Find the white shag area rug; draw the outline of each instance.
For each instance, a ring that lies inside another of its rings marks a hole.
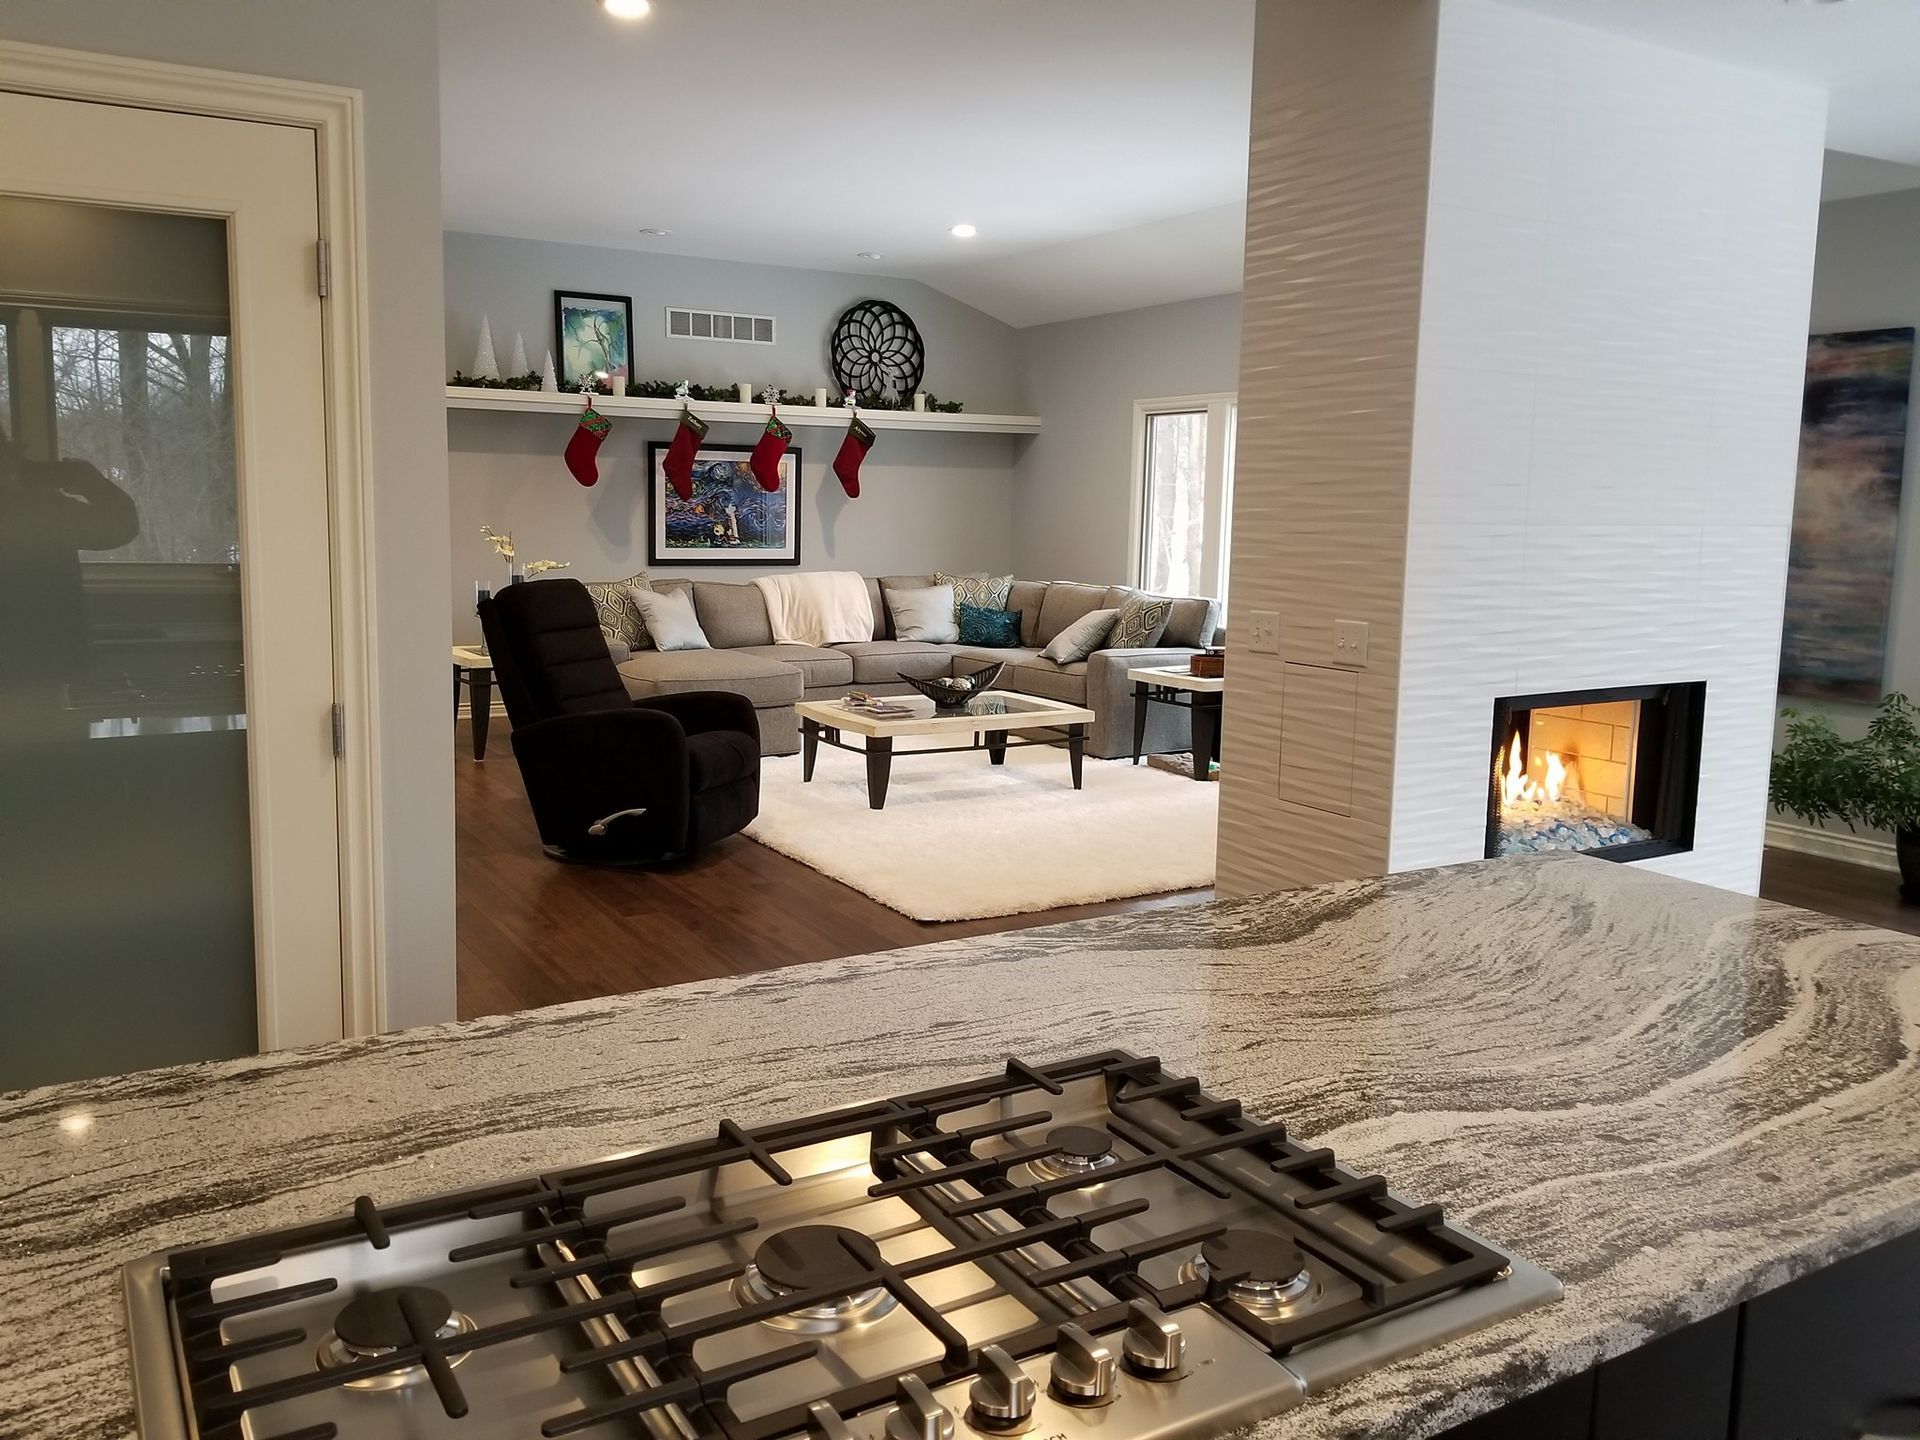
[[[1010,748],[1005,766],[991,766],[985,751],[916,756],[902,739],[896,745],[886,806],[877,812],[868,805],[864,757],[821,744],[813,782],[803,783],[800,756],[764,759],[759,816],[744,834],[919,921],[940,921],[1010,915],[1105,900],[1212,886],[1215,878],[1218,788],[1150,766],[1087,758],[1082,791],[1072,789],[1067,752],[1056,748]]]

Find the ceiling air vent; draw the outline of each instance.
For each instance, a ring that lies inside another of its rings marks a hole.
[[[775,321],[772,317],[667,307],[666,312],[666,334],[668,338],[727,341],[770,345],[775,343]]]

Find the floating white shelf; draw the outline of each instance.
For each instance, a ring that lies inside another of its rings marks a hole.
[[[875,410],[862,409],[859,416],[875,430],[911,430],[953,433],[1006,434],[1035,434],[1042,428],[1039,416],[1029,416]],[[584,398],[578,394],[503,390],[449,385],[446,389],[448,409],[545,413],[563,416],[578,415]],[[631,416],[670,421],[678,416],[682,402],[670,399],[601,396],[591,397],[595,408],[609,417]],[[699,417],[711,423],[762,423],[768,408],[760,403],[694,401],[693,409]],[[778,414],[792,427],[846,427],[849,417],[845,408],[825,408],[802,404],[783,404]]]

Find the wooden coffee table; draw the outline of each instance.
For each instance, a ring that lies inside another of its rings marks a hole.
[[[918,695],[887,698],[912,708],[910,716],[879,717],[848,707],[844,700],[800,702],[796,707],[803,729],[803,781],[812,780],[819,743],[865,755],[870,807],[877,810],[884,808],[894,754],[910,756],[942,754],[985,748],[992,764],[1004,765],[1007,749],[1041,745],[1067,748],[1073,788],[1082,789],[1084,745],[1088,728],[1097,718],[1091,709],[1058,700],[994,691],[973,700],[961,711],[938,711],[931,700]],[[947,736],[965,743],[933,748],[894,751],[896,737]],[[1059,730],[1059,736],[1011,739],[1016,732]],[[843,733],[864,737],[859,747],[842,741]]]

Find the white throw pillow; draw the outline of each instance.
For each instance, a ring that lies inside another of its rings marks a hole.
[[[959,637],[954,590],[950,584],[911,589],[887,590],[884,595],[893,619],[896,637],[901,640],[934,643],[956,643]]]
[[[641,590],[636,587],[629,592],[642,616],[647,631],[659,651],[704,650],[712,648],[697,619],[690,590]]]
[[[1120,612],[1118,608],[1093,611],[1070,624],[1042,651],[1042,657],[1062,665],[1083,661],[1095,651],[1103,648]]]

